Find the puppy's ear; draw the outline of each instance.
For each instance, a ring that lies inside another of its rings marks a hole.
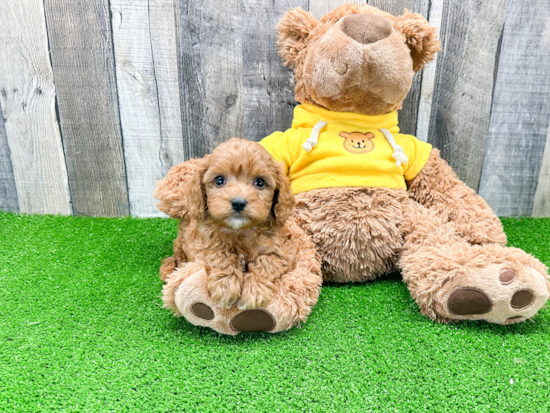
[[[427,20],[417,13],[411,13],[406,9],[404,14],[395,18],[393,25],[395,30],[403,34],[405,38],[405,42],[410,49],[413,62],[413,70],[416,72],[425,67],[427,63],[434,59],[436,54],[440,49],[440,42],[437,35],[437,30],[429,24]]]
[[[192,159],[174,166],[170,169],[166,177],[157,182],[157,186],[154,197],[160,201],[157,206],[161,211],[176,219],[184,219],[188,212],[186,199],[187,195],[185,188],[196,170],[196,166],[200,159]]]
[[[278,34],[277,46],[279,55],[283,58],[285,64],[292,68],[297,64],[299,54],[304,48],[310,33],[319,23],[311,13],[307,12],[300,7],[287,11],[277,26]]]
[[[188,196],[187,199],[187,206],[190,216],[199,221],[206,219],[207,205],[206,193],[203,181],[204,177],[209,165],[208,158],[203,158],[197,162],[196,169],[191,179],[186,186]]]
[[[276,187],[273,198],[272,211],[276,226],[282,226],[284,223],[290,216],[294,207],[295,203],[293,195],[291,191],[290,182],[289,178],[285,175],[284,166],[280,163],[276,163],[277,172],[276,175]]]

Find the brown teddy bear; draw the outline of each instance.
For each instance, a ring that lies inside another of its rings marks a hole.
[[[287,12],[277,27],[279,52],[286,64],[294,68],[296,100],[302,104],[295,107],[292,128],[284,132],[275,132],[260,142],[276,159],[284,163],[297,203],[291,218],[309,235],[321,257],[324,281],[351,282],[371,280],[385,273],[400,269],[412,295],[424,314],[439,321],[462,320],[482,320],[502,324],[520,322],[535,315],[546,302],[550,294],[547,268],[538,260],[521,250],[506,247],[506,238],[501,223],[482,198],[460,181],[436,149],[412,136],[399,133],[397,112],[410,88],[414,74],[428,63],[439,49],[436,31],[420,14],[406,12],[396,17],[370,6],[349,4],[336,8],[317,21],[311,14],[299,8]],[[174,168],[169,174],[176,176],[194,167],[192,162]],[[177,215],[161,204],[161,209],[173,216]],[[280,311],[288,315],[289,308]]]

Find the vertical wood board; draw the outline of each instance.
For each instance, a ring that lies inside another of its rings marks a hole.
[[[157,202],[153,197],[156,182],[167,174],[170,167],[184,160],[179,91],[177,75],[177,63],[174,7],[172,2],[164,0],[150,0],[137,2],[133,0],[111,0],[112,22],[116,72],[119,103],[130,207],[130,214],[140,216],[161,216],[162,214],[156,207]]]
[[[74,214],[90,216],[119,216],[129,214],[128,197],[117,96],[108,0],[45,0],[47,22],[55,81],[57,87],[60,122],[66,157]]]
[[[4,119],[2,111],[0,106],[0,211],[6,211],[19,212],[19,206],[11,156],[4,125]]]
[[[415,136],[422,141],[427,142],[430,124],[430,116],[432,108],[436,75],[438,52],[435,59],[422,70],[421,74],[422,78],[421,83],[421,89],[418,108],[418,113]],[[430,25],[436,28],[441,40],[441,25],[442,11],[444,0],[432,0],[430,5],[429,16],[429,21]]]
[[[199,3],[191,0],[178,0],[179,85],[180,85],[183,133],[187,156],[196,157],[212,151],[218,144],[232,137],[242,137],[244,132],[243,115],[243,88],[242,81],[243,65],[242,42],[242,0],[229,0],[221,2],[214,0],[206,0]]]
[[[545,147],[550,118],[550,0],[539,0],[535,2],[526,2],[519,0],[509,0],[506,21],[503,36],[491,114],[489,133],[479,192],[499,216],[527,216],[532,214],[535,194]],[[541,190],[539,194],[539,206],[544,202],[542,198],[545,191]]]
[[[495,63],[499,39],[503,29],[507,0],[495,0],[488,2],[476,0],[455,1],[446,0],[443,6],[441,29],[442,49],[438,57],[437,70],[428,141],[441,151],[442,158],[446,159],[457,174],[470,188],[478,189],[487,139],[493,87]]]
[[[546,139],[546,143],[541,167],[537,186],[535,194],[532,215],[536,217],[550,217],[550,126],[549,126]]]
[[[313,0],[309,0],[309,8],[304,8],[310,11],[318,20],[322,17],[327,13],[336,8],[344,4],[351,3],[357,4],[359,5],[368,3],[368,0],[323,0],[319,1]]]
[[[190,157],[184,145],[181,118],[181,100],[179,86],[178,58],[176,16],[176,0],[149,0],[149,23],[150,27],[152,55],[154,64],[160,115],[161,146],[163,175],[165,175],[171,167]],[[181,149],[177,149],[176,141],[178,144]]]
[[[296,104],[294,96],[294,79],[292,70],[284,67],[276,49],[277,33],[276,26],[287,10],[297,7],[307,8],[308,0],[295,0],[288,2],[280,3],[269,0],[244,0],[243,5],[244,10],[243,27],[243,82],[244,104],[244,138],[258,141],[276,131],[284,131],[291,126],[293,109]]]
[[[48,45],[42,0],[21,0],[7,2],[1,6],[0,19],[0,99],[3,115],[1,128],[5,128],[5,137],[0,139],[2,162],[2,190],[6,197],[4,201],[7,209],[14,209],[17,198],[20,210],[26,213],[59,214],[71,214],[67,174],[61,139],[55,113],[55,88],[48,53]],[[17,188],[17,197],[13,194],[13,188]],[[9,145],[9,150],[5,144],[5,140]]]

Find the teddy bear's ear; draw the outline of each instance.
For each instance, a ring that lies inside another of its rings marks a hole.
[[[413,62],[413,70],[416,72],[424,68],[426,64],[435,58],[435,54],[440,50],[440,42],[438,38],[436,29],[429,24],[427,20],[417,13],[411,13],[406,9],[403,15],[395,17],[393,24],[395,30],[403,34],[405,38],[405,42],[410,49]]]
[[[297,64],[298,55],[305,46],[307,38],[311,32],[319,23],[311,13],[307,12],[298,6],[297,8],[287,11],[277,26],[278,34],[277,46],[279,54],[284,59],[284,64],[293,67]]]

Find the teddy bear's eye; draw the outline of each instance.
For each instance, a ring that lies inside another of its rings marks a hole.
[[[351,140],[352,143],[354,143],[354,140]]]
[[[225,183],[225,178],[222,176],[217,176],[214,181],[216,186],[223,186]]]
[[[362,143],[364,143],[364,140],[362,140]]]
[[[265,186],[265,181],[261,178],[257,178],[254,183],[255,186],[259,188],[264,188]]]

